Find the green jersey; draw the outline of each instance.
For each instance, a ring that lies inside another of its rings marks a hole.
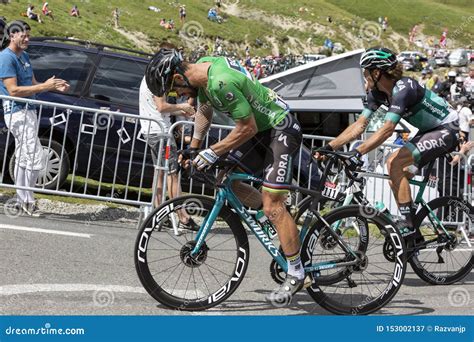
[[[272,128],[282,121],[289,112],[289,107],[274,91],[262,85],[256,80],[251,75],[247,70],[236,61],[225,57],[203,57],[196,63],[202,63],[209,62],[211,65],[208,71],[208,82],[206,88],[200,88],[198,92],[198,97],[200,104],[207,104],[219,111],[230,116],[234,121],[248,118],[253,114],[259,132],[267,130]]]

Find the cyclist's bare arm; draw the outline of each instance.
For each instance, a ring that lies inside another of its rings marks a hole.
[[[211,147],[218,156],[220,156],[241,145],[253,137],[258,131],[255,119],[253,115],[251,115],[245,119],[237,120],[235,121],[236,125],[232,131],[222,140]]]
[[[371,151],[385,142],[394,132],[397,124],[389,120],[386,120],[383,126],[375,133],[368,139],[363,143],[356,148],[361,154],[365,154]]]
[[[195,121],[194,132],[192,140],[190,144],[190,148],[200,148],[201,144],[205,137],[207,133],[212,122],[212,117],[213,113],[212,106],[205,104],[199,104],[197,112],[195,116]]]
[[[369,122],[367,118],[361,115],[358,120],[349,126],[337,137],[328,144],[335,150],[340,148],[346,144],[354,140],[362,134],[365,130]]]

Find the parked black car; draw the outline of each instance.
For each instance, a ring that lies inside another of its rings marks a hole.
[[[68,81],[71,86],[67,93],[50,92],[38,94],[37,99],[50,102],[96,109],[103,109],[139,115],[139,89],[150,55],[142,52],[87,42],[61,38],[42,37],[31,39],[28,51],[36,79],[41,82],[54,75]],[[72,165],[76,167],[74,174],[105,182],[127,183],[133,186],[151,187],[154,174],[150,152],[143,156],[144,142],[136,139],[135,145],[122,143],[119,155],[113,146],[119,146],[120,137],[116,134],[106,134],[107,130],[96,130],[93,140],[90,134],[79,134],[82,125],[80,113],[69,112],[68,124],[55,125],[52,132],[50,118],[58,114],[45,107],[41,115],[39,135],[43,145],[47,146],[51,135],[52,139],[50,146],[53,151],[51,155],[47,172],[48,176],[44,184],[46,189],[55,189],[66,181],[67,175],[73,172]],[[315,185],[319,178],[315,164],[312,168],[311,177],[307,166],[311,155],[308,149],[304,148],[302,152],[302,169],[300,175],[300,185],[306,185],[310,178]],[[0,156],[7,154],[9,169],[3,177],[12,179],[14,162],[13,153],[13,138],[6,147],[7,134],[2,134],[0,138]],[[213,122],[223,126],[233,122],[223,114],[215,113]],[[209,137],[211,144],[225,136],[211,129]],[[132,120],[127,119],[123,124],[128,132],[134,133],[136,125]],[[122,128],[122,120],[115,120],[111,125],[110,132],[114,132]],[[87,151],[93,149],[92,160],[89,160],[89,153],[77,153],[76,146]],[[4,121],[0,119],[0,131],[5,127]],[[144,173],[142,167],[144,157],[147,163]],[[88,124],[94,125],[93,120],[89,118]],[[107,163],[113,163],[115,167],[108,167]],[[299,166],[295,163],[295,175]],[[141,184],[142,173],[144,178]],[[105,152],[103,146],[107,146]]]

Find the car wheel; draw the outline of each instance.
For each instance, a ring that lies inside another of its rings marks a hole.
[[[49,139],[45,138],[40,138],[44,153],[43,155],[46,160],[46,167],[40,171],[36,185],[38,187],[50,190],[59,189],[65,182],[69,173],[70,167],[70,160],[67,151],[63,148],[61,144],[53,140],[49,144]],[[14,154],[9,162],[9,174],[12,180],[14,178],[15,158]]]

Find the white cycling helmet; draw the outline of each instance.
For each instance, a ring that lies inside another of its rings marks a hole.
[[[458,74],[454,71],[449,71],[448,73],[448,77],[456,77],[457,75]]]
[[[455,82],[458,83],[464,83],[464,78],[461,76],[459,76],[455,78]]]

